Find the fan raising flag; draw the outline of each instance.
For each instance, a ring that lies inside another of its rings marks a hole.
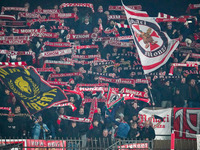
[[[143,69],[145,74],[149,73],[157,69],[166,63],[177,46],[178,46],[179,42],[177,39],[170,39],[166,33],[161,31],[161,29],[157,22],[156,23],[155,18],[149,17],[149,15],[144,11],[140,11],[131,9],[124,5],[123,5],[131,31],[132,32],[134,41],[138,52]]]

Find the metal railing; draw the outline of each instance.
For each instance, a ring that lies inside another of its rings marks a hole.
[[[39,149],[46,150],[125,150],[129,149],[140,150],[153,150],[153,141],[134,140],[120,139],[115,139],[113,142],[111,139],[107,138],[100,138],[98,139],[91,139],[89,142],[88,140],[85,146],[83,146],[84,141],[80,139],[72,139],[50,140],[46,140],[26,139],[0,139],[0,149],[3,150],[31,150],[36,149],[41,150]]]
[[[86,145],[84,146],[83,146],[84,141],[80,139],[74,139],[70,138],[68,139],[53,139],[55,140],[49,139],[45,140],[27,139],[0,139],[0,150],[31,150],[35,149],[40,150],[129,150],[127,149],[136,150],[169,150],[171,141],[169,140],[158,140],[146,141],[142,140],[122,139],[118,139],[112,140],[108,138],[91,139],[90,141],[86,141]],[[197,142],[196,140],[176,139],[175,142],[175,149],[178,150],[196,150],[197,148]]]

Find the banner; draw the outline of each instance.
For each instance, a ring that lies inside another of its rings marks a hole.
[[[143,123],[151,118],[152,115],[158,115],[158,116],[163,118],[163,122],[160,125],[155,128],[156,139],[158,139],[162,138],[157,136],[170,136],[171,134],[171,116],[172,118],[171,113],[172,109],[171,108],[163,109],[152,110],[144,108],[145,109],[143,109],[139,112],[139,116]],[[152,120],[153,126],[154,126],[162,120],[158,119],[155,119],[154,116]]]
[[[150,143],[134,143],[130,144],[126,144],[119,146],[118,145],[118,150],[128,150],[126,149],[133,150],[148,150],[150,145],[148,144]]]
[[[26,140],[24,139],[1,139],[0,142],[0,146],[2,150],[14,150],[23,149],[21,148],[26,147]]]
[[[26,140],[27,150],[28,150],[44,149],[44,150],[48,149],[49,150],[66,150],[66,141],[62,140],[40,140],[32,139],[28,139]]]
[[[196,139],[196,134],[199,134],[200,132],[200,108],[178,108],[174,107],[174,123],[175,137],[179,139]]]
[[[45,108],[49,108],[55,104],[59,104],[64,102],[68,102],[68,100],[66,96],[62,90],[58,87],[51,86],[43,79],[42,79],[34,68],[30,66],[26,68],[25,67],[5,66],[0,68],[0,77],[1,79],[4,83],[11,91],[15,96],[17,100],[19,100],[30,114],[34,114],[44,109]]]
[[[37,150],[41,149],[46,150],[66,150],[66,141],[62,140],[45,140],[29,139],[1,139],[0,142],[0,146],[2,149],[13,150],[19,150],[17,149],[24,150]]]
[[[141,62],[145,74],[149,73],[159,68],[167,62],[171,55],[179,44],[179,41],[170,39],[166,33],[161,31],[161,29],[157,22],[156,23],[155,18],[149,17],[149,15],[144,11],[139,11],[131,9],[125,6],[124,7],[124,8],[130,28],[132,32],[133,37]]]

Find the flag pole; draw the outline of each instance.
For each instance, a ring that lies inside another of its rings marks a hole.
[[[143,71],[145,75],[145,79],[147,80],[149,95],[150,93],[150,98],[152,101],[153,111],[155,108],[154,107],[155,103],[153,99],[153,97],[151,91],[149,87],[150,85],[149,86],[149,81],[148,81],[145,73],[143,69]],[[132,34],[132,36],[134,36],[133,32],[130,28],[130,30]],[[124,6],[123,1],[124,0],[121,0],[122,5]],[[135,43],[135,39],[133,37],[133,39]],[[128,23],[130,27],[131,25],[129,24],[129,20]],[[136,49],[137,50],[137,46]],[[137,52],[137,53],[138,53],[139,52]],[[143,68],[143,67],[142,66],[142,68]],[[154,105],[153,106],[153,104],[154,104]]]
[[[149,89],[150,85],[146,75],[145,73],[145,79],[147,80],[149,95],[150,93],[150,99],[152,100],[152,104],[153,110],[155,109],[154,104],[155,106],[155,103],[153,99],[152,93],[150,87]],[[144,71],[144,70],[143,69],[143,71]]]

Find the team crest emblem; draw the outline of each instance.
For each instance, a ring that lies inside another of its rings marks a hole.
[[[133,31],[135,40],[136,46],[138,46],[140,51],[146,56],[149,57],[156,57],[162,55],[165,51],[166,53],[168,41],[165,33],[161,31],[159,26],[158,25],[151,22],[145,21],[140,20],[131,18],[130,20],[129,18],[129,22],[131,25],[131,30]]]

